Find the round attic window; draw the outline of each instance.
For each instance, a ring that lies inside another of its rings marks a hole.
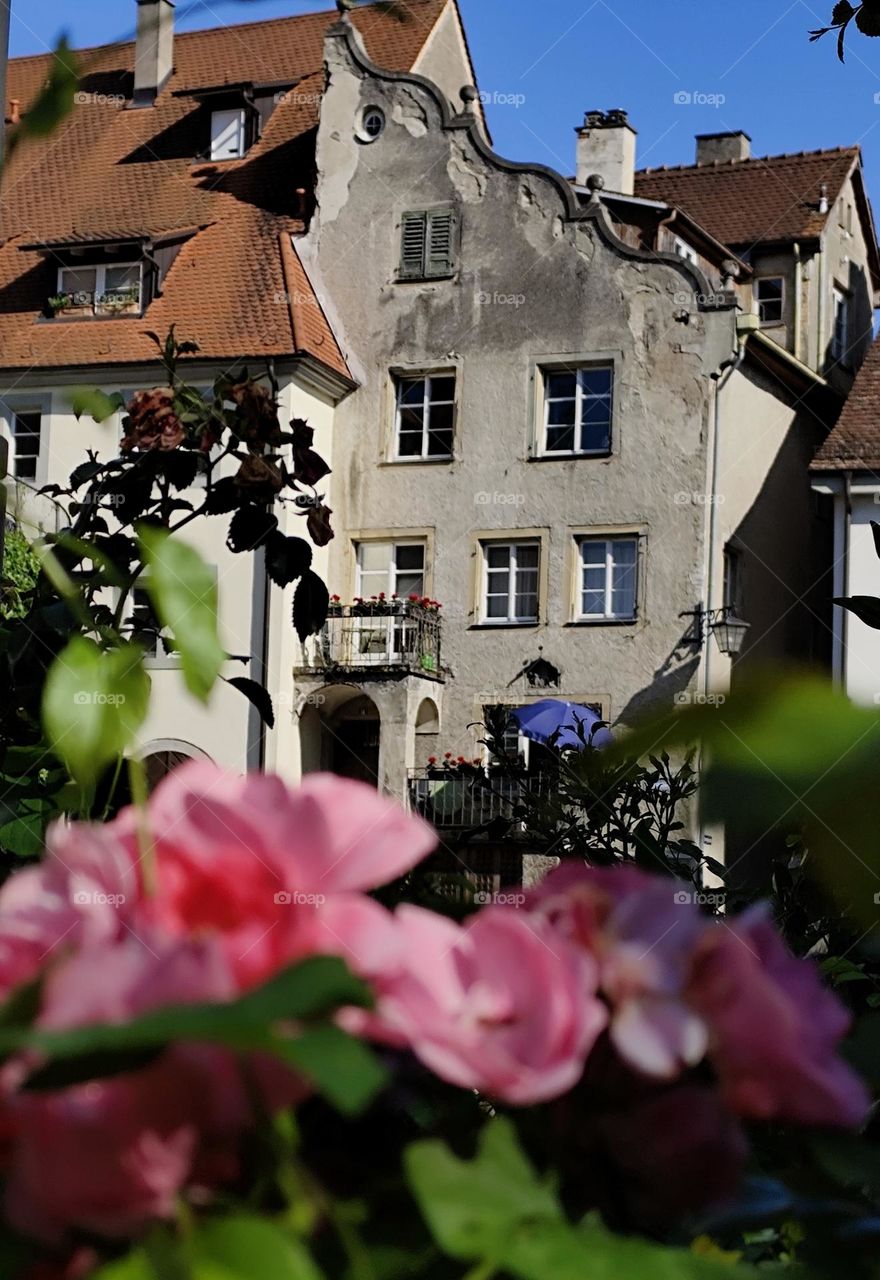
[[[367,143],[375,141],[384,131],[386,122],[385,115],[382,109],[376,106],[368,106],[362,113],[358,135],[362,141]]]

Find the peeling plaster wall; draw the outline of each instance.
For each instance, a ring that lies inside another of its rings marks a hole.
[[[391,529],[434,531],[430,592],[444,604],[444,662],[452,670],[443,698],[442,748],[473,755],[474,735],[465,729],[487,701],[521,701],[512,680],[539,651],[563,672],[563,697],[601,702],[608,716],[627,719],[650,703],[668,703],[697,679],[697,658],[680,642],[688,624],[678,615],[696,606],[704,574],[705,505],[676,496],[705,493],[713,373],[735,345],[733,313],[682,308],[680,294],[698,292],[686,265],[637,258],[611,243],[595,221],[571,221],[561,192],[548,173],[519,171],[485,158],[464,127],[444,127],[436,97],[417,84],[366,76],[352,59],[344,38],[328,39],[330,89],[325,97],[318,141],[318,208],[308,247],[344,327],[345,348],[365,376],[363,386],[336,409],[331,499],[338,536],[331,546],[330,589],[346,598],[355,590],[352,532]],[[612,457],[532,461],[541,363],[592,357],[615,360],[615,436]],[[473,610],[477,535],[511,529],[545,538],[547,586],[537,627],[476,628]],[[573,625],[574,529],[637,529],[645,535],[639,620],[631,625]],[[459,399],[454,461],[392,464],[393,395],[391,369],[456,368]],[[405,210],[454,205],[459,217],[458,271],[453,279],[428,283],[397,283],[400,231]],[[355,140],[358,109],[371,102],[383,107],[388,124],[382,137],[367,146]],[[427,127],[422,137],[406,126],[416,100]]]

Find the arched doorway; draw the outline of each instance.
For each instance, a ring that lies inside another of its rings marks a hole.
[[[300,712],[301,757],[303,772],[323,770],[378,786],[381,719],[377,705],[359,688],[352,685],[332,685],[308,695]]]
[[[146,746],[140,756],[145,769],[148,793],[152,793],[162,780],[182,764],[194,759],[202,760],[210,762],[211,758],[204,751],[190,743],[172,739],[155,740]]]

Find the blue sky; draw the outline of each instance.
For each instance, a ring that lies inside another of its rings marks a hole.
[[[880,202],[880,39],[868,40],[851,28],[847,65],[838,64],[832,35],[811,46],[806,32],[827,22],[833,0],[619,0],[460,0],[497,149],[511,158],[536,160],[572,172],[575,125],[593,108],[625,107],[639,131],[639,162],[652,165],[690,162],[696,133],[743,127],[752,136],[755,155],[858,143],[864,147],[869,186],[876,208]],[[96,43],[129,35],[134,21],[135,0],[13,0],[12,52],[40,52],[66,28],[77,45]],[[301,12],[320,6],[305,0],[178,1],[179,27],[187,29]]]

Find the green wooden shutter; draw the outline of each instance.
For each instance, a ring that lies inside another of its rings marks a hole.
[[[425,273],[428,224],[428,214],[422,213],[404,213],[402,227],[400,275],[405,278],[421,278]]]
[[[453,210],[438,210],[427,213],[427,266],[425,274],[429,276],[442,276],[451,274],[454,269],[454,235],[455,225]]]

